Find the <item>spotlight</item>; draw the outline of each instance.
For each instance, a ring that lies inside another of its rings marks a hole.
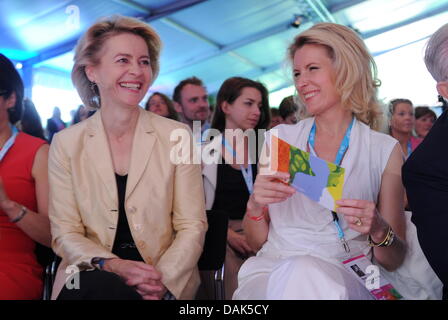
[[[299,28],[303,22],[304,18],[302,15],[294,15],[294,17],[291,23],[290,22],[290,26],[295,28]]]
[[[16,63],[15,67],[17,68],[15,69],[21,70],[23,67],[22,63],[18,62],[19,63]]]

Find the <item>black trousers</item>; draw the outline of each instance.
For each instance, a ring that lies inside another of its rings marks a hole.
[[[70,289],[65,285],[61,291],[57,299],[60,300],[142,300],[142,298],[134,288],[127,285],[125,283],[117,274],[105,271],[95,270],[93,271],[82,271],[79,273],[74,275],[73,277],[79,275],[79,288]],[[76,283],[70,280],[69,279],[67,283]]]

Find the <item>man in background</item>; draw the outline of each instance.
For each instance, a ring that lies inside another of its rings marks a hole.
[[[201,135],[206,129],[210,128],[210,124],[208,121],[210,110],[207,91],[202,81],[196,77],[191,77],[181,81],[174,89],[173,99],[176,110],[179,114],[182,122],[188,125],[193,130],[194,121],[200,121]],[[195,137],[195,139],[201,139],[201,137]],[[199,141],[203,143],[203,139]]]

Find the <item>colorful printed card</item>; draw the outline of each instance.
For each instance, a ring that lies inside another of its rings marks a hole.
[[[289,172],[290,176],[290,184],[298,191],[330,210],[335,211],[337,206],[335,202],[341,199],[343,190],[345,169],[333,163],[328,162],[300,149],[273,135],[272,134],[271,147],[271,171]]]

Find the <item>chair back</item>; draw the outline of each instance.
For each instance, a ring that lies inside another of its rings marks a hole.
[[[52,262],[54,255],[54,253],[52,249],[45,246],[41,244],[36,242],[35,252],[36,258],[40,265],[45,269],[46,266]]]

